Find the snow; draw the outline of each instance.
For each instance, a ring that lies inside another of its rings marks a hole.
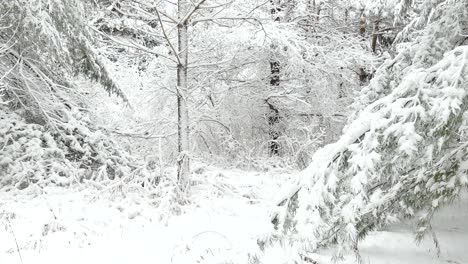
[[[0,194],[0,215],[2,226],[0,230],[0,263],[49,263],[198,263],[246,263],[248,252],[255,252],[257,247],[256,238],[270,230],[269,204],[279,187],[280,179],[287,176],[277,172],[269,176],[252,172],[214,170],[205,167],[203,175],[195,175],[190,204],[180,206],[180,216],[175,209],[170,217],[167,207],[151,205],[156,201],[141,193],[122,193],[116,190],[111,193],[101,193],[89,186],[70,190],[59,188],[47,188],[44,195],[41,190],[31,187],[22,192]],[[21,261],[16,249],[15,236],[18,243],[23,261]]]
[[[117,188],[106,192],[99,191],[91,186],[75,187],[71,189],[52,187],[41,189],[32,186],[22,191],[0,193],[0,263],[12,264],[21,263],[47,264],[64,263],[110,263],[114,264],[147,263],[248,263],[248,255],[256,255],[264,263],[291,263],[292,259],[297,259],[294,248],[276,244],[262,253],[257,247],[257,238],[271,231],[270,214],[274,207],[273,202],[283,184],[292,179],[293,172],[277,170],[262,173],[237,170],[223,170],[203,165],[195,173],[190,197],[191,203],[178,206],[170,203],[170,208],[150,194],[136,191],[123,191]],[[410,230],[411,222],[396,225],[386,230],[370,234],[359,246],[365,263],[378,264],[448,263],[457,264],[468,263],[466,248],[468,240],[468,197],[465,195],[461,200],[439,212],[433,225],[441,249],[440,258],[430,237],[419,245],[415,244],[414,235]],[[332,263],[329,250],[308,256],[319,263]],[[354,256],[346,256],[343,263],[355,263]],[[21,260],[16,248],[15,239],[20,249]]]
[[[396,224],[385,230],[371,233],[365,240],[361,242],[359,247],[364,263],[375,264],[440,264],[444,263],[461,264],[468,263],[468,254],[467,250],[468,236],[468,196],[466,193],[460,200],[445,208],[438,212],[434,219],[432,226],[440,246],[440,254],[438,257],[438,251],[431,237],[425,238],[420,244],[416,243],[414,233],[410,230],[414,230],[414,223],[410,221],[404,223]],[[314,257],[320,264],[331,263],[329,251],[323,251],[321,255],[315,254]],[[342,264],[348,264],[355,263],[355,256],[347,256]]]

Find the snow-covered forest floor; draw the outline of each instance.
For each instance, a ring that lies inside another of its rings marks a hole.
[[[258,250],[257,239],[271,230],[270,215],[275,197],[294,172],[279,169],[262,173],[237,170],[222,170],[207,166],[197,166],[188,204],[179,206],[166,197],[158,198],[144,191],[124,189],[118,187],[101,189],[97,186],[84,185],[71,188],[50,187],[42,189],[34,185],[25,190],[0,193],[0,217],[2,221],[0,232],[0,263],[12,264],[97,263],[101,264],[140,263],[247,263],[249,255],[257,254],[265,263],[284,263],[292,259],[293,250],[277,246],[262,253]],[[396,225],[387,230],[372,233],[359,245],[365,263],[379,264],[448,263],[457,264],[468,263],[468,200],[466,196],[438,213],[433,225],[441,250],[439,258],[432,238],[428,238],[416,246],[409,223]],[[319,255],[312,255],[317,263],[332,263],[330,253],[320,251]],[[348,256],[343,263],[354,263],[354,256]]]

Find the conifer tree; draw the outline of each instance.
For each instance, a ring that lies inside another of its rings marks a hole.
[[[57,0],[51,1],[39,0],[35,1],[23,0],[15,0],[0,2],[0,44],[2,48],[0,55],[0,74],[3,87],[3,101],[9,102],[10,106],[23,108],[33,122],[46,123],[52,126],[65,117],[59,113],[64,106],[60,103],[75,104],[77,100],[68,100],[72,97],[78,96],[73,84],[73,77],[78,74],[83,74],[99,82],[110,93],[115,94],[126,101],[126,97],[110,76],[103,63],[92,48],[93,36],[87,25],[84,15],[85,7],[82,1],[72,0]]]
[[[397,55],[382,65],[369,85],[362,90],[354,105],[355,110],[341,137],[336,143],[326,146],[315,154],[309,167],[300,174],[301,178],[278,203],[278,212],[272,216],[276,232],[269,237],[270,241],[286,239],[304,246],[305,252],[315,251],[319,248],[338,244],[337,257],[350,250],[358,253],[358,241],[364,238],[369,232],[405,217],[416,217],[416,212],[423,212],[418,218],[417,238],[422,238],[431,228],[430,222],[434,212],[457,197],[462,189],[468,187],[468,140],[466,136],[468,120],[468,50],[466,32],[468,25],[468,1],[445,0],[433,1],[428,0],[423,2],[399,1],[402,10],[416,9],[416,15],[397,37],[396,46]]]

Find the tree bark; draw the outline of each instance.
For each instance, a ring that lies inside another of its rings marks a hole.
[[[280,116],[279,111],[267,98],[266,102],[268,105],[268,110],[269,112],[267,118],[268,118],[269,134],[269,152],[270,156],[275,156],[279,155],[279,151],[280,147],[278,140],[281,134],[279,130],[277,125],[280,121]],[[280,69],[281,65],[279,61],[273,56],[270,61],[270,74],[271,72],[270,81],[270,85],[273,91],[275,89],[280,85]],[[282,10],[280,2],[271,1],[272,5],[271,14],[275,22],[281,22],[281,12]],[[277,47],[272,44],[272,51]]]
[[[359,20],[359,34],[362,36],[360,37],[364,37],[366,30],[366,19],[363,13],[362,13]]]
[[[362,38],[362,40],[365,40],[366,26],[366,18],[364,14],[364,10],[361,10],[361,15],[359,21],[359,34]],[[365,85],[368,77],[367,73],[364,67],[360,67],[359,70],[358,75],[360,83],[361,86]]]
[[[189,156],[190,146],[189,111],[187,101],[188,79],[188,25],[187,21],[184,21],[178,25],[178,53],[180,60],[177,66],[177,97],[178,119],[178,151],[177,172],[177,176],[179,187],[184,190],[188,187],[190,172],[190,160]],[[190,6],[188,0],[178,0],[178,15],[179,21],[182,21],[189,11]]]
[[[317,15],[316,19],[317,23],[320,21],[320,17],[322,9],[323,4],[321,1],[317,8]]]
[[[267,103],[269,107],[268,123],[269,127],[269,134],[270,138],[269,145],[269,150],[270,156],[277,156],[279,155],[280,145],[278,141],[279,137],[280,137],[281,133],[277,127],[280,120],[279,110],[270,102],[267,99]]]
[[[281,0],[270,0],[270,2],[272,6],[271,10],[271,14],[275,22],[279,22],[281,18],[281,14],[280,14],[282,10],[281,5]]]
[[[372,52],[375,53],[376,51],[378,35],[380,19],[376,19],[378,20],[374,21],[373,34],[372,32],[371,46]]]

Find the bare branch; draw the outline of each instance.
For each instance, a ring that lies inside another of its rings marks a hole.
[[[178,23],[182,24],[187,23],[187,22],[192,16],[201,6],[202,4],[206,2],[206,0],[202,0],[197,4],[196,4],[192,10]]]
[[[156,139],[167,138],[176,135],[176,132],[168,134],[155,135],[147,133],[142,134],[138,133],[130,132],[122,132],[114,130],[111,130],[110,133],[115,134],[119,136],[126,137],[138,138],[143,139]]]
[[[161,26],[162,32],[168,44],[176,57],[178,64],[181,64],[181,60],[176,50],[172,44],[167,34],[166,33],[163,23],[160,16],[159,12],[157,8],[155,8],[155,11],[157,15],[159,22]]]
[[[123,46],[124,46],[137,49],[147,53],[153,54],[169,60],[177,64],[179,62],[167,56],[160,53],[154,51],[137,43],[133,42],[127,43],[123,41],[121,41],[103,32],[102,32],[95,28],[91,26],[89,26],[92,30],[114,42]]]

